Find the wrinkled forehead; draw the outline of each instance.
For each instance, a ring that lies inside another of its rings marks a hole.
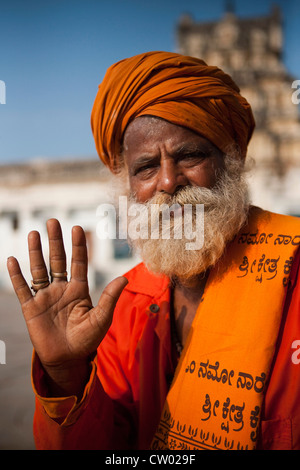
[[[169,122],[165,120],[165,119],[151,115],[145,115],[138,117],[131,121],[126,128],[123,137],[123,146],[126,145],[126,141],[128,140],[128,136],[135,135],[138,133],[142,133],[150,137],[156,134],[158,129],[165,126]]]
[[[154,116],[148,116],[136,117],[127,127],[124,133],[122,147],[122,152],[125,155],[136,153],[142,150],[155,151],[156,146],[163,145],[170,150],[174,149],[178,150],[179,147],[188,145],[192,148],[201,145],[208,150],[222,153],[212,142],[199,134],[183,126],[174,124],[164,119]]]

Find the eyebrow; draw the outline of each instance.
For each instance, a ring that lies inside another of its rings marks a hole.
[[[204,143],[185,143],[173,151],[173,155],[177,156],[178,155],[182,155],[190,153],[194,154],[199,153],[210,153],[212,152],[212,148],[211,146]]]
[[[213,150],[211,146],[204,143],[184,143],[174,150],[174,151],[170,154],[176,158],[180,158],[180,156],[191,154],[210,154]],[[160,161],[160,155],[142,154],[139,158],[133,162],[131,170],[132,175],[138,169],[150,163],[152,164]]]

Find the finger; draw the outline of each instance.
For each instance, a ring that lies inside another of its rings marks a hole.
[[[43,256],[40,235],[37,231],[33,231],[29,233],[28,238],[29,257],[30,261],[30,268],[33,280],[37,281],[38,280],[43,279],[48,277],[48,273],[46,265]]]
[[[123,290],[128,283],[128,281],[124,276],[120,276],[109,283],[103,291],[98,303],[98,308],[95,309],[95,313],[97,316],[97,322],[99,326],[106,330],[108,329],[111,323],[113,315],[114,310],[117,302]]]
[[[66,255],[63,240],[62,232],[60,224],[57,219],[51,219],[47,221],[47,227],[49,243],[49,252],[50,272],[57,273],[62,273],[66,272]],[[53,282],[59,282],[66,279],[62,278],[59,278],[54,276]]]
[[[88,261],[87,252],[86,239],[84,231],[80,226],[75,226],[72,230],[72,249],[71,272],[71,278],[78,281],[87,281],[87,277]]]
[[[18,261],[13,257],[9,257],[7,261],[7,266],[11,281],[16,294],[21,305],[22,305],[33,298],[31,291],[27,283],[22,274]]]

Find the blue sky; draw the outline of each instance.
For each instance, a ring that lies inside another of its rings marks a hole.
[[[144,51],[157,50],[175,51],[176,47],[175,28],[182,13],[190,13],[197,21],[216,20],[224,14],[225,0],[117,0],[22,0],[0,0],[0,79],[6,83],[6,105],[0,105],[0,163],[9,163],[23,161],[39,157],[45,157],[54,159],[95,157],[96,153],[90,127],[90,113],[97,90],[107,68],[116,61]],[[285,38],[284,61],[289,71],[296,79],[300,79],[300,43],[299,38],[300,0],[276,0],[283,13]],[[253,16],[270,13],[272,0],[235,0],[235,9],[238,16]]]

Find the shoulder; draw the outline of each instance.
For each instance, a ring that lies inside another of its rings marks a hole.
[[[251,206],[249,213],[249,219],[257,220],[261,220],[267,222],[271,224],[278,224],[278,226],[284,227],[287,225],[291,227],[300,228],[300,217],[293,216],[291,215],[278,213],[269,211],[255,206]]]
[[[262,209],[253,205],[249,211],[247,223],[242,229],[243,233],[249,229],[252,233],[259,232],[263,232],[272,234],[272,237],[286,237],[287,241],[289,237],[294,240],[293,244],[300,245],[300,217],[284,214],[277,213]]]

